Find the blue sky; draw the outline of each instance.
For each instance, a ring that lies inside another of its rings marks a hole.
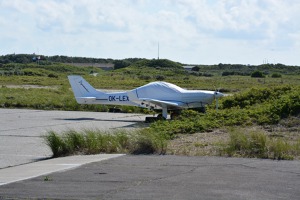
[[[158,58],[158,42],[160,47],[160,57],[187,64],[216,64],[220,63],[241,64],[261,64],[265,62],[292,65],[300,65],[300,1],[294,0],[147,0],[0,0],[0,55],[25,53],[29,54],[33,53],[51,56],[58,55],[119,59],[128,58]]]

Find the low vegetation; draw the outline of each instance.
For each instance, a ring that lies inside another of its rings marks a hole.
[[[229,126],[241,126],[264,125],[277,124],[282,119],[292,116],[298,116],[300,113],[300,87],[279,86],[272,88],[250,89],[246,91],[230,96],[220,100],[220,105],[217,112],[214,104],[208,107],[205,114],[190,110],[184,111],[179,119],[170,121],[163,121],[152,124],[151,127],[159,131],[168,134],[171,138],[177,134],[191,134],[197,132],[204,132],[211,131],[214,129]]]
[[[118,130],[111,132],[107,132],[99,130],[83,130],[82,132],[78,132],[74,130],[69,130],[62,133],[57,133],[53,131],[49,131],[47,135],[44,138],[46,143],[51,149],[53,153],[53,157],[65,156],[75,154],[87,154],[110,153],[120,153],[143,154],[151,154],[155,153],[159,154],[163,154],[166,152],[167,142],[167,138],[163,134],[145,130],[140,130],[129,132],[122,130]]]
[[[267,158],[280,160],[283,159],[287,159],[289,160],[300,155],[300,139],[296,140],[297,141],[292,141],[278,137],[274,137],[274,135],[269,135],[261,130],[250,130],[250,131],[243,129],[235,129],[230,129],[229,141],[222,149],[219,155],[237,156],[246,157]]]
[[[298,159],[300,155],[300,143],[299,128],[300,120],[299,116],[300,112],[300,87],[281,86],[281,87],[258,89],[252,89],[223,99],[220,103],[220,107],[218,111],[215,110],[214,105],[208,106],[205,114],[190,110],[183,111],[179,119],[170,121],[161,121],[151,124],[149,128],[142,129],[132,132],[126,132],[122,130],[108,133],[97,130],[96,131],[86,130],[80,133],[72,130],[62,133],[57,133],[51,132],[45,137],[48,145],[52,150],[54,156],[68,155],[81,153],[88,154],[105,152],[106,153],[124,153],[141,154],[156,153],[160,154],[205,155],[248,157],[278,159]],[[216,135],[215,130],[225,129],[226,130]],[[195,140],[195,133],[202,140]],[[284,131],[278,129],[278,127],[284,128]],[[250,127],[262,127],[254,129]]]
[[[98,130],[87,130],[79,131],[71,130],[61,133],[50,131],[45,137],[45,141],[52,151],[54,157],[75,154],[113,153],[121,153],[144,154],[150,153],[192,155],[214,155],[279,159],[299,159],[299,153],[300,96],[300,67],[277,64],[265,64],[256,66],[221,64],[208,66],[204,65],[195,65],[190,72],[183,69],[183,64],[167,60],[151,60],[135,58],[120,60],[84,58],[72,58],[64,56],[43,57],[38,60],[32,60],[32,55],[8,55],[0,57],[0,106],[4,108],[27,108],[53,110],[79,110],[107,112],[112,106],[100,105],[78,105],[74,98],[67,79],[68,74],[80,74],[96,88],[126,90],[140,86],[152,81],[167,81],[188,89],[204,89],[213,90],[217,89],[222,92],[232,94],[219,100],[219,108],[217,112],[214,104],[207,107],[205,114],[192,110],[183,111],[181,117],[176,120],[155,122],[147,128],[131,132],[121,130],[110,132],[105,132]],[[116,68],[111,71],[107,71],[94,67],[86,67],[90,63],[113,63]],[[151,113],[147,110],[135,107],[121,106],[122,112]],[[76,67],[69,64],[73,63],[85,63],[85,67]]]
[[[220,129],[216,129],[211,132],[198,133],[192,134],[179,134],[174,139],[169,141],[168,146],[167,154],[195,156],[220,156],[237,157],[260,158],[280,160],[285,159],[285,160],[300,159],[300,145],[299,128],[294,127],[294,130],[290,130],[286,127],[280,127],[281,130],[267,130],[265,127],[255,126],[249,127],[224,127]],[[289,121],[289,119],[284,120],[285,121]]]

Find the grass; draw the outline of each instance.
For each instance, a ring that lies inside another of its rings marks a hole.
[[[86,129],[79,132],[74,130],[68,130],[61,133],[50,131],[44,138],[46,143],[52,151],[53,157],[57,157],[78,154],[118,153],[135,154],[168,154],[177,155],[200,156],[219,156],[238,157],[259,158],[279,160],[291,160],[300,158],[300,140],[299,135],[292,132],[286,133],[282,135],[280,132],[270,132],[260,126],[255,127],[229,127],[208,132],[191,134],[177,134],[176,137],[170,138],[168,134],[156,131],[150,128],[136,130],[130,132],[123,130],[116,130],[107,132],[98,130],[92,130]]]
[[[240,155],[243,157],[252,157],[263,158],[267,158],[267,148],[266,143],[267,139],[266,135],[262,132],[258,131],[252,131],[249,133],[245,134],[244,132],[239,132],[243,130],[239,129],[231,129],[230,132],[230,138],[228,144],[224,145],[225,146],[223,150],[224,150],[226,155],[231,156],[235,155]]]
[[[183,70],[175,69],[174,70],[158,68],[132,66],[127,68],[111,71],[105,71],[95,68],[74,67],[62,64],[55,64],[47,66],[39,66],[31,64],[10,64],[2,66],[3,70],[31,70],[34,75],[22,75],[0,76],[0,106],[12,108],[27,108],[53,110],[74,110],[97,111],[107,111],[110,106],[96,105],[78,105],[74,98],[68,81],[67,76],[71,74],[76,74],[83,75],[85,79],[91,83],[96,88],[128,90],[146,84],[152,81],[156,81],[156,77],[161,76],[165,78],[164,80],[175,84],[181,87],[189,89],[202,89],[215,90],[216,88],[223,92],[233,93],[255,87],[259,89],[264,88],[271,88],[280,85],[299,85],[299,76],[295,75],[285,75],[280,79],[276,79],[269,77],[262,79],[256,79],[249,76],[218,76],[208,77],[192,75]],[[137,112],[148,113],[147,110],[134,107],[120,106],[124,112]],[[10,88],[11,85],[16,86],[28,85],[47,86],[53,87],[48,89],[42,88]],[[97,77],[88,75],[92,71],[99,73]],[[55,72],[58,77],[48,77]],[[144,79],[145,73],[149,79]],[[263,115],[260,120],[264,120]]]
[[[230,156],[252,157],[259,158],[266,158],[280,160],[284,159],[287,160],[291,160],[300,155],[299,146],[299,138],[297,143],[293,141],[282,138],[273,138],[269,136],[265,132],[261,130],[257,130],[248,132],[243,129],[238,128],[230,129],[230,138],[228,144],[224,145],[223,151],[225,151],[220,154],[224,154]]]
[[[220,91],[235,94],[219,100],[219,112],[215,111],[215,105],[207,106],[207,113],[203,114],[188,110],[183,112],[183,117],[177,120],[157,122],[152,124],[150,128],[132,132],[117,131],[107,132],[96,130],[84,130],[80,132],[72,130],[61,133],[50,131],[45,137],[45,141],[52,150],[54,157],[73,154],[120,153],[142,154],[146,153],[200,155],[216,155],[254,157],[278,159],[289,159],[299,157],[300,142],[298,136],[299,130],[295,127],[299,124],[300,102],[299,75],[284,75],[280,78],[252,78],[248,76],[220,76],[218,71],[214,71],[212,77],[199,76],[190,74],[183,70],[173,69],[152,68],[140,66],[134,66],[108,72],[93,68],[80,68],[58,64],[45,66],[11,64],[13,65],[3,65],[1,70],[19,71],[23,75],[0,76],[0,106],[11,108],[27,108],[53,110],[66,110],[107,111],[110,106],[102,105],[78,105],[74,98],[66,75],[73,74],[83,75],[95,88],[128,90],[143,85],[152,81],[156,81],[157,77],[187,89],[206,89],[211,90],[220,89]],[[259,125],[267,129],[280,123],[284,119],[289,119],[281,126],[290,126],[289,131],[272,130],[271,134],[261,131],[248,132],[243,135],[243,127],[250,127]],[[148,110],[135,107],[120,106],[123,112],[130,112],[149,113]],[[9,88],[10,84],[19,86],[26,85],[50,86],[53,88]],[[292,134],[298,135],[293,142],[285,136]],[[88,75],[91,71],[99,73],[97,77]],[[176,145],[179,138],[186,140]],[[232,130],[223,127],[234,127]],[[220,134],[217,130],[224,130]],[[199,136],[199,140],[194,138]]]
[[[44,136],[45,143],[49,146],[53,154],[53,157],[57,157],[78,154],[87,154],[110,153],[119,153],[142,154],[164,154],[166,151],[167,142],[167,138],[159,133],[150,132],[145,129],[132,132],[128,132],[124,130],[117,130],[109,132],[102,131],[98,130],[93,130],[87,129],[80,132],[73,130],[68,130],[61,133],[57,133],[53,131],[49,131],[47,135]]]
[[[163,121],[152,124],[151,128],[164,133],[174,138],[178,134],[192,134],[198,132],[208,132],[218,128],[225,127],[243,126],[262,125],[270,125],[279,123],[279,120],[294,116],[297,120],[300,113],[300,87],[289,87],[284,86],[272,88],[266,93],[267,89],[263,88],[257,90],[255,94],[250,90],[231,96],[225,98],[220,101],[219,109],[217,112],[214,105],[207,107],[205,114],[190,110],[184,110],[180,118],[176,120],[168,121]],[[254,98],[256,100],[249,101]]]
[[[259,158],[279,160],[291,160],[300,158],[300,139],[299,134],[295,134],[291,132],[286,132],[283,136],[278,132],[270,132],[259,126],[253,127],[229,127],[215,130],[211,132],[197,133],[191,135],[181,134],[172,140],[169,141],[168,146],[167,154],[177,155],[198,156],[217,156],[236,157]]]

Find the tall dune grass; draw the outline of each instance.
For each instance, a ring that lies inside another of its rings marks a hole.
[[[262,130],[256,131],[252,131],[254,130],[248,132],[244,129],[238,128],[230,128],[230,138],[228,142],[222,145],[224,145],[222,149],[221,155],[234,156],[241,157],[264,158],[279,160],[291,160],[300,155],[300,140],[295,142],[288,141],[282,138],[274,138],[268,137]]]
[[[59,133],[53,131],[49,131],[44,137],[45,143],[48,145],[52,152],[54,157],[64,156],[76,154],[87,154],[110,153],[119,153],[142,154],[163,154],[166,152],[167,144],[167,139],[163,134],[147,131],[147,129],[130,132],[123,130],[118,130],[106,132],[104,131],[87,129],[80,132],[73,130],[69,130]]]

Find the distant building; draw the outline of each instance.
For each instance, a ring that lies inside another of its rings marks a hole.
[[[191,66],[187,65],[189,66],[183,66],[184,69],[188,71],[192,71],[192,67],[193,68],[196,66]]]
[[[115,69],[114,68],[114,64],[110,63],[66,63],[73,66],[84,67],[95,67],[100,68],[107,71]]]

